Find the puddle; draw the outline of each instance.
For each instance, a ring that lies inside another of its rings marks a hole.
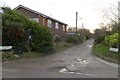
[[[76,66],[72,64],[71,64],[71,66]]]
[[[62,73],[73,74],[83,75],[90,76],[94,76],[95,77],[99,75],[92,74],[88,74],[77,72],[73,72],[69,71],[65,68],[62,69],[58,72]]]
[[[63,73],[67,73],[74,74],[76,72],[73,72],[69,71],[65,68],[62,69],[58,72]]]
[[[76,72],[69,72],[67,73],[73,74]]]
[[[83,59],[79,59],[78,57],[77,61],[81,61]]]
[[[86,45],[91,48],[93,45]]]
[[[83,73],[78,73],[78,72],[75,74],[81,74]]]
[[[65,67],[66,66],[56,66],[48,68],[49,69],[61,69]]]
[[[60,73],[71,74],[76,75],[74,74],[81,75],[92,76],[96,77],[98,75],[85,73],[78,72],[77,68],[79,68],[79,66],[86,66],[83,64],[87,64],[88,62],[86,59],[78,58],[76,60],[78,63],[82,63],[80,64],[70,64],[65,66],[60,70],[59,71]]]
[[[87,61],[85,60],[83,60],[83,63],[87,63]]]
[[[88,63],[88,61],[84,59],[79,58],[77,59],[78,63],[84,63],[84,64]]]
[[[69,71],[65,68],[64,68],[59,71],[59,72],[63,73]]]
[[[58,71],[57,72],[66,67],[62,65],[55,65],[57,66],[52,66],[45,69],[48,71],[53,72],[56,71],[54,72]]]
[[[85,74],[83,75],[92,76],[97,77],[99,75],[91,74]]]

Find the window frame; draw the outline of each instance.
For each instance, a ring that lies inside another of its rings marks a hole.
[[[62,25],[63,31],[66,31],[66,26],[64,25]]]
[[[47,26],[51,28],[52,28],[52,20],[48,19]]]
[[[30,18],[31,21],[39,22],[39,18]]]
[[[55,22],[55,29],[59,29],[59,25],[58,22]]]

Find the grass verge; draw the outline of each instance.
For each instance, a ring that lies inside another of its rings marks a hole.
[[[55,52],[59,52],[64,50],[73,46],[73,44],[67,43],[55,43],[54,46]]]
[[[99,57],[103,59],[111,62],[118,63],[118,61],[120,54],[112,52],[109,51],[109,47],[102,44],[96,44],[98,45],[94,45],[93,48],[92,52],[94,55]]]
[[[21,59],[25,58],[24,59],[37,58],[43,56],[45,54],[38,52],[39,53],[35,52],[24,52],[24,53],[20,55],[14,54],[14,52],[12,51],[2,51],[2,61],[4,62],[8,61],[12,61]]]
[[[64,51],[64,50],[69,48],[73,46],[73,44],[65,43],[55,43],[54,46],[55,50],[51,53],[43,54],[45,53],[37,52],[25,52],[21,55],[17,55],[13,53],[15,52],[11,51],[2,51],[2,61],[5,62],[17,60],[22,59],[26,59],[37,58],[42,57],[53,54],[59,52]]]

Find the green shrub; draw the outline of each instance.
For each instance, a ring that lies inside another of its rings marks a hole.
[[[53,40],[57,43],[61,42],[62,40],[61,36],[55,36],[55,40]]]
[[[102,44],[100,43],[104,44],[105,43],[104,38],[105,40],[105,36],[104,35],[97,37],[95,40],[95,44]]]
[[[66,42],[73,43],[75,43],[79,40],[73,36],[70,36],[66,38]]]
[[[67,35],[66,38],[66,42],[71,43],[81,43],[82,41],[81,37],[78,35]]]
[[[90,39],[92,37],[89,35],[84,36],[86,37],[86,40]]]
[[[34,37],[31,44],[31,47],[33,51],[37,51],[45,53],[51,52],[54,48],[53,47],[53,37],[50,31],[47,27],[43,26],[38,26],[34,28]]]
[[[12,10],[8,7],[1,7],[2,11],[3,11],[2,18],[2,26],[3,24],[2,29],[2,42],[3,44],[1,45],[9,46],[9,45],[13,46],[24,45],[25,43],[26,37],[26,33],[24,32],[24,28],[30,27],[34,26],[32,25],[32,21],[29,20],[29,18],[23,15],[16,11]]]
[[[119,35],[118,33],[115,33],[111,35],[107,35],[105,38],[105,41],[106,45],[112,46],[113,47],[117,47],[117,44],[119,44],[119,39],[118,41]]]

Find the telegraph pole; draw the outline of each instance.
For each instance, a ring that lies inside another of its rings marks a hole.
[[[118,11],[118,34],[120,34],[120,0],[118,3],[118,9],[117,7]],[[120,53],[120,41],[118,44],[118,53]],[[119,41],[120,39],[120,38],[118,39]]]
[[[77,26],[78,16],[78,12],[76,12],[76,34],[77,32]]]

